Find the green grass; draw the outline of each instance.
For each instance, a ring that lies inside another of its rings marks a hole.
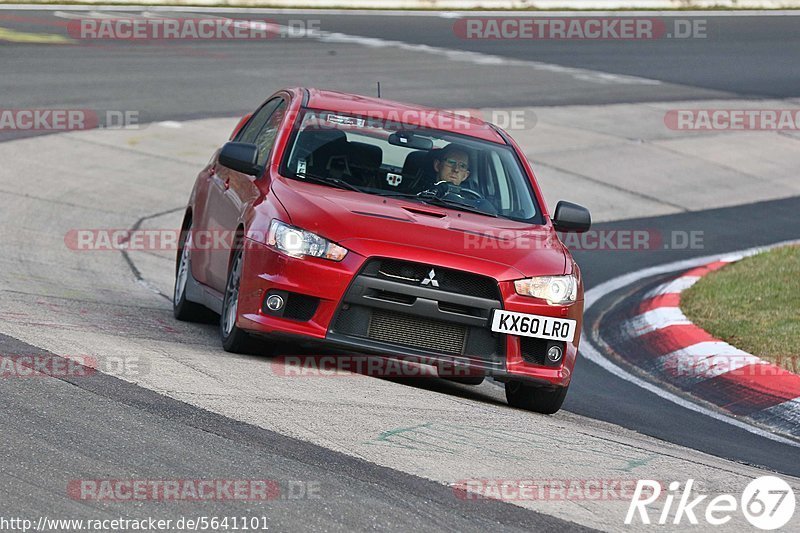
[[[746,258],[707,275],[681,295],[681,307],[685,315],[693,322],[713,335],[740,349],[774,363],[792,372],[800,373],[800,246],[790,246],[776,249]]]

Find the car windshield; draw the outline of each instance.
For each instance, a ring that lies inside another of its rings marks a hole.
[[[307,110],[302,114],[290,148],[282,163],[282,173],[288,177],[369,194],[397,197],[490,216],[531,223],[542,223],[532,188],[520,163],[511,147],[445,131],[415,127],[380,119],[361,117],[326,111]]]

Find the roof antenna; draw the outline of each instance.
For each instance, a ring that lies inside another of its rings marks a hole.
[[[377,85],[377,97],[380,98],[381,98],[381,84],[378,80]]]

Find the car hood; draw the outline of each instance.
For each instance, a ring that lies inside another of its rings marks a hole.
[[[483,273],[507,280],[530,276],[564,274],[568,255],[551,226],[525,224],[506,219],[489,217],[401,198],[387,198],[284,178],[276,178],[272,184],[272,191],[287,211],[292,225],[318,234],[364,256],[386,256],[439,264]]]

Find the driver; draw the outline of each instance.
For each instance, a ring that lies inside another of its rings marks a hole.
[[[434,168],[437,174],[435,184],[445,181],[460,188],[461,183],[467,179],[470,175],[469,166],[469,155],[465,148],[457,144],[453,143],[443,148],[439,157],[434,162]]]
[[[469,160],[469,151],[463,146],[455,143],[451,143],[442,149],[439,155],[434,161],[433,165],[436,172],[436,178],[431,190],[438,197],[457,201],[480,209],[489,213],[496,214],[497,211],[491,203],[476,192],[470,189],[462,188],[461,184],[470,177]]]

